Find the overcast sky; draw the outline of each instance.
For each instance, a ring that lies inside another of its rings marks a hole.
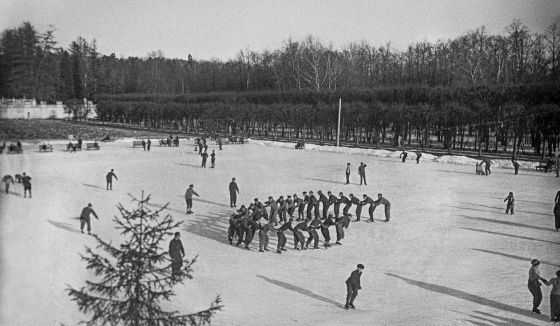
[[[55,24],[57,44],[67,48],[70,42],[81,36],[90,41],[96,38],[99,51],[103,54],[114,53],[118,56],[134,56],[145,57],[149,51],[162,50],[166,57],[186,58],[190,52],[195,59],[230,59],[240,50],[248,49],[257,51],[278,49],[289,38],[300,40],[310,34],[317,37],[323,44],[332,43],[335,48],[340,48],[352,42],[364,40],[373,45],[380,46],[390,42],[392,47],[402,49],[412,42],[427,40],[431,42],[455,37],[484,25],[491,34],[503,33],[505,27],[515,19],[520,19],[533,32],[541,32],[553,22],[560,22],[560,0],[406,0],[355,0],[291,1],[241,0],[237,1],[145,0],[109,0],[105,1],[85,0],[0,0],[0,30],[15,27],[28,20],[41,32],[45,32],[49,24]]]

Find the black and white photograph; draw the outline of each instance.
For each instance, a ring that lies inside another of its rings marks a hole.
[[[260,0],[172,0],[166,1],[0,0],[0,326],[110,326],[463,325],[467,326],[560,325],[560,2],[556,0]]]

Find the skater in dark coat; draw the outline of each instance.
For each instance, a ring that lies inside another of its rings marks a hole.
[[[346,180],[346,184],[349,184],[350,182],[349,180],[351,171],[350,167],[350,163],[347,163],[346,172],[345,170]]]
[[[324,195],[321,191],[318,192],[319,196],[319,200],[322,204],[322,219],[326,219],[327,217],[328,210],[330,205],[330,201],[328,197]],[[330,196],[330,191],[328,193]]]
[[[274,228],[271,223],[267,223],[263,225],[259,224],[261,223],[256,223],[257,227],[259,231],[259,252],[269,251],[268,250],[268,245],[269,241],[268,232],[274,230]]]
[[[390,218],[390,215],[391,203],[385,198],[383,196],[380,192],[378,195],[378,200],[375,201],[375,207],[379,206],[380,205],[384,205],[385,209],[385,222],[389,222]]]
[[[420,159],[422,155],[422,152],[420,151],[416,151],[416,157],[417,155],[416,159],[416,163],[419,164]]]
[[[321,232],[324,238],[324,246],[327,248],[331,246],[330,241],[331,239],[329,229],[330,226],[335,226],[336,224],[334,216],[332,214],[328,214],[327,218],[322,222],[321,228]]]
[[[402,161],[404,164],[408,155],[408,153],[403,150],[401,154],[400,155],[401,159],[402,157]]]
[[[213,150],[211,154],[210,153],[211,159],[211,168],[215,168],[215,151]]]
[[[192,214],[192,201],[193,195],[195,195],[200,198],[199,194],[194,191],[194,186],[192,183],[187,190],[186,189],[185,198],[187,209],[186,213],[188,214]]]
[[[307,195],[306,194],[308,193],[304,192],[303,193],[303,198],[299,198],[295,193],[294,196],[294,202],[298,211],[298,216],[297,221],[303,220],[305,208],[306,203],[304,199]]]
[[[323,225],[323,224],[318,216],[316,218],[309,222],[308,229],[309,237],[305,245],[306,245],[307,248],[311,242],[312,240],[314,244],[313,249],[319,249],[318,245],[319,241],[317,230],[320,229]]]
[[[21,181],[23,185],[24,189],[24,198],[26,198],[26,193],[29,192],[29,198],[33,197],[32,196],[31,190],[32,188],[30,180],[31,180],[31,177],[29,176],[24,172],[22,178],[21,176]]]
[[[358,170],[360,177],[360,185],[362,185],[362,180],[365,186],[366,185],[367,185],[365,170],[365,168],[368,166],[362,162],[361,162]]]
[[[293,218],[293,214],[295,210],[295,202],[293,198],[292,200],[292,196],[288,195],[286,201],[287,209],[287,213],[290,218]],[[294,198],[297,198],[297,196],[298,195],[294,194]]]
[[[534,258],[531,262],[532,266],[529,271],[528,287],[533,297],[533,305],[532,312],[539,314],[542,312],[538,309],[542,300],[542,293],[540,288],[541,286],[541,281],[546,282],[546,280],[540,276],[540,273],[538,267],[540,265],[540,261]]]
[[[511,160],[514,167],[514,174],[517,175],[518,175],[518,173],[520,165],[516,160],[513,159]]]
[[[558,232],[560,228],[560,192],[559,190],[555,198],[555,205],[553,211],[555,218],[555,230]]]
[[[556,273],[556,278],[553,278],[549,281],[544,283],[548,286],[553,286],[550,296],[551,319],[553,323],[560,322],[560,269]]]
[[[144,140],[142,140],[142,146],[144,151],[146,151],[146,141]]]
[[[82,233],[84,233],[83,229],[86,224],[87,224],[87,229],[89,235],[91,231],[91,227],[90,214],[92,214],[97,219],[98,219],[98,215],[96,213],[93,209],[91,203],[88,203],[88,205],[82,209],[80,216],[80,228]]]
[[[356,221],[360,221],[361,217],[361,213],[362,207],[360,200],[356,197],[353,196],[353,194],[350,194],[350,200],[351,204],[356,205],[356,209],[355,212],[357,219]]]
[[[270,207],[270,220],[276,227],[278,224],[278,206],[276,202],[273,198],[272,196],[269,196],[268,200],[265,204],[264,207]]]
[[[294,241],[295,245],[294,249],[296,250],[303,249],[303,250],[307,249],[305,246],[305,237],[303,233],[304,231],[307,232],[309,231],[309,228],[308,228],[310,220],[306,219],[298,224],[293,228],[294,232]],[[298,241],[301,245],[301,248],[298,248]]]
[[[147,141],[147,151],[150,151],[151,145],[151,141],[149,138]]]
[[[183,262],[183,258],[185,254],[184,248],[182,243],[180,239],[180,233],[176,232],[174,236],[169,245],[169,254],[171,258],[172,264],[171,262],[172,270],[172,276],[176,276],[181,275],[181,269]]]
[[[361,284],[360,280],[364,267],[362,264],[358,264],[356,270],[354,270],[346,281],[347,291],[347,295],[346,299],[345,310],[350,308],[355,309],[355,307],[353,303],[358,294],[358,292],[361,288]]]
[[[14,178],[10,175],[5,175],[1,180],[1,182],[5,184],[5,193],[8,194],[9,192],[9,190],[10,184],[14,184]]]
[[[237,185],[236,180],[235,178],[232,178],[232,180],[229,185],[230,203],[230,207],[236,207],[236,202],[237,194],[239,193],[239,189]]]
[[[330,204],[333,205],[335,217],[338,217],[340,208],[340,202],[339,198],[338,198],[329,191],[328,193],[329,197]]]
[[[115,173],[114,174],[114,169],[111,169],[110,172],[107,173],[106,178],[106,190],[112,190],[112,179],[115,178],[118,182],[118,179]]]
[[[352,215],[351,214],[347,214],[335,219],[335,224],[336,228],[337,238],[336,244],[341,245],[341,240],[345,238],[345,233],[344,229],[348,228],[351,220]]]
[[[294,232],[294,239],[295,247],[297,247],[297,243],[295,232],[292,226],[292,222],[293,220],[291,217],[286,224],[285,222],[277,231],[278,244],[277,245],[277,253],[281,254],[281,251],[286,251],[285,245],[286,246],[287,239],[284,233],[284,231],[290,230],[290,231]],[[302,245],[303,247],[303,242]]]
[[[361,203],[362,206],[365,205],[369,204],[369,211],[368,209],[369,217],[370,217],[368,221],[369,222],[374,222],[373,215],[376,205],[374,200],[366,194],[362,194],[364,199]]]
[[[239,214],[235,213],[231,215],[229,220],[228,235],[228,241],[231,245],[232,244],[233,238],[236,233],[237,228],[239,223],[240,223],[241,216]]]
[[[508,214],[510,211],[512,216],[514,213],[514,204],[515,200],[513,194],[513,192],[510,192],[508,196],[504,199],[504,202],[508,201],[507,202],[507,204],[505,214]]]
[[[345,205],[343,209],[343,215],[347,215],[348,213],[348,211],[352,205],[351,201],[345,196],[344,196],[342,192],[338,195],[340,195],[340,203]]]
[[[202,162],[201,167],[206,168],[206,164],[208,155],[206,152],[204,152],[201,154],[202,158]]]
[[[491,174],[490,167],[493,163],[489,158],[485,157],[484,157],[481,163],[481,164],[484,163],[485,165],[485,174],[487,175]]]
[[[237,246],[244,242],[244,237],[249,223],[249,219],[247,215],[243,213],[241,207],[238,211],[239,215],[238,221],[236,225],[236,234],[238,238],[236,245]],[[242,208],[244,207],[243,205]]]
[[[283,196],[280,196],[277,201],[279,218],[281,222],[286,222],[287,220],[286,215],[287,217],[287,204]]]
[[[309,194],[309,200],[307,203],[306,219],[310,219],[313,217],[312,214],[312,210],[314,210],[315,209],[318,202],[316,197],[314,196],[313,191],[310,191]]]

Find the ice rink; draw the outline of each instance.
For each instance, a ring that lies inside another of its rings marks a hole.
[[[200,256],[194,267],[194,279],[176,287],[176,295],[166,307],[186,313],[206,309],[218,294],[225,306],[213,321],[213,325],[546,325],[550,317],[549,298],[550,288],[543,285],[542,316],[530,314],[532,298],[526,286],[531,258],[541,259],[541,275],[549,280],[560,267],[560,233],[554,231],[553,204],[560,182],[553,174],[522,169],[516,177],[510,169],[495,168],[490,176],[476,176],[473,165],[450,164],[424,160],[417,165],[411,154],[406,164],[394,157],[302,150],[259,144],[227,145],[220,152],[212,142],[208,151],[217,150],[216,169],[200,168],[201,159],[190,145],[177,148],[152,147],[150,153],[133,147],[130,139],[110,143],[101,143],[101,151],[63,152],[61,143],[53,153],[26,152],[22,155],[0,155],[1,175],[25,172],[32,177],[33,199],[24,199],[22,185],[16,185],[8,195],[0,193],[1,235],[1,325],[75,325],[86,318],[65,293],[66,286],[80,287],[93,276],[80,258],[85,246],[96,247],[95,238],[80,233],[77,217],[84,206],[90,201],[101,219],[92,221],[93,232],[105,239],[120,240],[112,218],[117,212],[117,202],[133,209],[128,193],[139,197],[143,189],[157,206],[169,202],[169,212],[177,219],[185,222],[180,230],[187,257]],[[232,211],[229,206],[228,183],[236,177],[240,192],[237,205],[248,204],[257,196],[263,203],[267,197],[314,191],[376,196],[380,192],[392,203],[391,222],[384,223],[383,207],[375,210],[375,223],[351,223],[342,245],[320,250],[294,251],[292,233],[288,232],[288,252],[275,254],[276,234],[271,234],[270,252],[259,253],[256,236],[249,251],[227,244],[228,218]],[[359,262],[365,265],[355,310],[345,311],[346,279]],[[184,193],[191,182],[201,197],[195,199],[192,215],[185,215]],[[516,198],[515,215],[505,215],[504,199],[511,190]],[[111,191],[105,190],[105,175],[112,167],[118,177]],[[368,186],[360,186],[357,169],[360,162],[366,163]],[[352,163],[351,185],[344,184],[346,162]]]

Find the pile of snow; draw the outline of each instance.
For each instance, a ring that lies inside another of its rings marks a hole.
[[[400,158],[401,151],[393,151],[381,149],[372,149],[356,148],[329,146],[327,145],[322,146],[314,144],[305,144],[305,150],[342,153],[356,155],[365,155],[381,157],[396,158]],[[444,155],[440,156],[424,153],[423,152],[421,160],[427,160],[442,163],[446,163],[464,165],[474,165],[481,162],[480,160],[458,155]],[[248,139],[249,143],[265,146],[272,146],[288,148],[294,148],[295,143],[285,142]],[[511,160],[496,159],[492,160],[493,166],[491,167],[498,168],[514,169]],[[534,170],[539,163],[537,162],[519,161],[520,169],[525,169]],[[416,158],[414,151],[406,151],[409,155],[408,159],[415,160]]]

